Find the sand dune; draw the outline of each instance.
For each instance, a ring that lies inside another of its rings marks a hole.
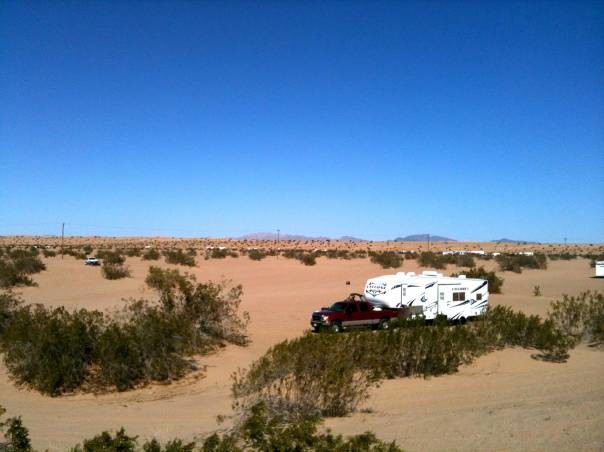
[[[30,431],[35,446],[41,449],[62,450],[95,433],[124,426],[133,434],[166,440],[176,436],[191,439],[221,427],[216,421],[216,414],[230,414],[230,374],[256,359],[271,345],[286,338],[297,336],[307,329],[310,311],[354,291],[361,291],[367,278],[386,272],[366,259],[345,261],[320,258],[315,267],[305,267],[295,260],[268,258],[258,263],[242,257],[237,259],[209,260],[198,259],[198,268],[180,268],[194,274],[200,280],[231,279],[245,287],[242,308],[250,312],[252,345],[245,348],[230,346],[211,356],[199,358],[199,365],[208,368],[172,385],[155,385],[125,393],[98,395],[86,394],[49,398],[28,390],[15,388],[8,378],[5,367],[0,367],[0,403],[6,407],[10,415],[21,414]],[[531,360],[531,350],[509,349],[485,356],[453,375],[429,379],[399,379],[385,382],[364,405],[370,413],[360,412],[346,418],[329,420],[326,424],[338,432],[351,434],[370,429],[385,439],[395,439],[408,450],[440,449],[527,450],[569,449],[600,450],[604,448],[604,352],[582,346],[572,352],[570,360],[562,365]],[[134,277],[116,281],[103,280],[98,268],[85,267],[81,262],[68,256],[46,259],[48,270],[35,276],[39,286],[19,290],[28,302],[102,309],[118,307],[129,297],[155,297],[143,283],[150,263],[136,258],[127,258]],[[604,281],[590,278],[593,272],[586,259],[550,262],[549,270],[525,270],[521,275],[505,273],[504,294],[492,296],[492,304],[505,304],[529,313],[545,315],[550,301],[563,293],[576,294],[585,289],[604,290]],[[420,271],[415,261],[405,261],[403,270]],[[533,285],[540,285],[544,296],[532,297]],[[451,265],[446,272],[461,271]]]

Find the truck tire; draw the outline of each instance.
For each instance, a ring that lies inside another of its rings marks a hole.
[[[339,333],[343,331],[343,330],[342,326],[340,322],[334,322],[331,326],[330,330],[334,333]]]
[[[378,328],[380,330],[386,330],[390,329],[390,323],[389,319],[381,319]]]

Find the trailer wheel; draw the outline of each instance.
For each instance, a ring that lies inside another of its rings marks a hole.
[[[459,320],[459,322],[461,325],[465,325],[467,320],[465,317],[461,317]]]
[[[389,319],[381,319],[378,328],[380,330],[387,330],[390,328],[390,324]]]
[[[340,322],[334,322],[331,326],[331,332],[335,333],[339,333],[343,331],[342,326]]]

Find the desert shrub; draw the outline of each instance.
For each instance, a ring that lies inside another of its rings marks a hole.
[[[102,260],[104,264],[110,264],[119,265],[124,264],[125,258],[119,251],[103,250],[99,250],[96,254],[97,258]]]
[[[319,335],[307,334],[299,338],[287,340],[272,347],[245,372],[240,372],[234,376],[233,395],[243,409],[262,400],[272,412],[285,413],[297,417],[312,415],[341,416],[353,410],[359,402],[365,399],[371,387],[377,383],[377,375],[373,370],[360,368],[358,364],[363,352],[368,351],[362,344],[362,337],[356,334],[344,335]]]
[[[479,320],[466,325],[450,325],[445,321],[436,321],[430,326],[422,326],[422,321],[401,321],[398,328],[375,332],[354,332],[347,334],[308,334],[276,345],[247,369],[234,375],[232,391],[238,407],[248,407],[261,400],[271,412],[297,416],[319,415],[342,416],[355,409],[359,402],[366,398],[369,390],[384,378],[439,375],[456,372],[458,367],[489,351],[508,346],[519,346],[541,350],[541,358],[560,362],[567,358],[569,349],[574,344],[550,319],[544,320],[502,307],[495,307]]]
[[[473,256],[466,254],[462,255],[456,255],[455,258],[455,264],[460,267],[466,267],[470,268],[475,267],[475,261],[473,257]]]
[[[160,258],[160,254],[156,249],[150,248],[149,247],[142,255],[142,259],[145,260],[157,260]]]
[[[333,435],[329,429],[324,432],[318,432],[321,421],[319,417],[307,417],[294,419],[281,415],[272,413],[263,402],[259,402],[250,407],[242,416],[241,422],[228,432],[221,434],[213,434],[204,440],[202,448],[203,452],[242,452],[251,450],[258,451],[289,451],[378,452],[402,452],[395,442],[389,443],[382,442],[371,431],[345,438],[340,435]]]
[[[426,252],[419,253],[418,261],[421,267],[428,267],[438,269],[442,269],[446,268],[447,260],[451,258],[447,257],[449,256],[439,255],[430,251]]]
[[[498,263],[501,271],[510,271],[518,273],[521,273],[523,268],[538,269],[547,269],[547,257],[543,254],[537,253],[531,256],[523,255],[502,254],[496,257]]]
[[[90,245],[84,245],[82,248],[83,252],[89,254],[91,254],[93,250],[93,247]]]
[[[78,249],[72,248],[68,248],[63,250],[62,254],[68,255],[74,257],[75,259],[82,260],[86,259],[87,255],[85,252]]]
[[[593,292],[587,291],[582,293],[578,296],[574,297],[563,295],[563,299],[555,301],[551,304],[551,309],[549,316],[556,326],[566,334],[574,338],[576,341],[585,340],[596,343],[604,343],[604,294],[597,292]]]
[[[46,308],[42,305],[22,306],[12,311],[9,325],[4,330],[0,340],[0,346],[4,354],[4,362],[12,377],[17,383],[33,387],[45,394],[56,395],[62,392],[71,391],[82,385],[88,373],[88,368],[92,362],[95,342],[99,331],[102,317],[101,313],[82,310],[71,312],[62,307],[53,309]]]
[[[193,255],[184,252],[180,249],[176,250],[167,250],[163,253],[165,257],[167,263],[172,264],[178,264],[192,267],[196,265],[195,259]]]
[[[47,258],[51,257],[55,257],[57,255],[56,251],[48,249],[47,250],[46,248],[42,250],[43,256]]]
[[[248,251],[248,257],[252,260],[260,261],[266,257],[266,253],[264,251],[256,249],[253,249]]]
[[[529,316],[521,312],[515,312],[510,307],[497,306],[488,310],[487,314],[477,321],[472,323],[471,327],[480,340],[484,344],[487,351],[493,349],[509,346],[518,346],[537,349],[541,351],[541,357],[554,361],[564,361],[568,356],[568,350],[574,346],[574,341],[556,326],[555,322],[550,318],[543,320],[538,316],[534,315]]]
[[[484,279],[488,281],[488,287],[490,293],[500,293],[503,285],[504,279],[498,277],[494,271],[487,271],[482,267],[477,268],[473,268],[463,273],[469,278]],[[450,276],[455,277],[460,275],[456,273],[454,273]]]
[[[547,257],[552,260],[572,260],[578,258],[577,254],[568,252],[563,252],[559,253],[549,253]]]
[[[7,442],[5,443],[0,442],[0,450],[11,452],[28,452],[33,451],[29,436],[29,431],[23,424],[20,416],[18,417],[12,417],[0,422],[0,432],[2,432]],[[0,408],[0,418],[4,415],[6,411],[1,405]]]
[[[127,435],[123,427],[112,435],[110,432],[104,431],[90,439],[87,439],[83,441],[82,445],[77,445],[70,450],[74,452],[136,452],[137,437]]]
[[[541,296],[541,289],[539,285],[535,285],[533,289],[533,296],[537,297]]]
[[[392,251],[385,251],[383,252],[375,253],[371,253],[371,262],[378,264],[383,268],[399,268],[402,264],[402,260],[400,255]]]
[[[241,286],[232,286],[227,283],[197,283],[193,277],[179,274],[177,270],[166,270],[152,267],[147,280],[149,285],[160,293],[160,304],[141,300],[131,300],[121,311],[111,314],[81,309],[71,312],[63,308],[50,309],[41,305],[25,306],[12,292],[0,295],[0,349],[4,354],[4,361],[10,375],[16,382],[36,389],[44,394],[55,395],[78,389],[113,388],[123,390],[152,381],[170,381],[181,377],[193,367],[190,357],[195,354],[207,352],[227,342],[244,345],[248,342],[245,330],[250,316],[238,313],[242,292]]]
[[[213,248],[209,254],[209,257],[215,259],[221,259],[226,258],[228,254],[228,250],[225,249]]]
[[[10,260],[0,259],[0,288],[9,288],[17,286],[35,286],[36,284],[31,278],[24,273],[18,270],[13,261]]]
[[[115,280],[127,277],[130,277],[130,272],[128,268],[121,264],[110,263],[104,260],[101,269],[102,274],[105,279],[111,280]]]
[[[312,253],[304,253],[299,256],[300,263],[301,262],[307,266],[312,266],[316,264],[316,258],[314,254]]]
[[[11,249],[2,257],[0,257],[0,288],[9,288],[17,286],[31,286],[36,285],[28,275],[39,273],[47,268],[38,256],[38,250],[34,248],[29,250],[21,249]]]
[[[126,256],[129,257],[140,257],[141,255],[141,249],[139,248],[128,248],[123,251]]]

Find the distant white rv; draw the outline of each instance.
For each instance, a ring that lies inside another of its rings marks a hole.
[[[365,287],[364,294],[369,301],[378,304],[384,304],[392,308],[411,307],[420,307],[422,313],[426,319],[433,319],[438,315],[446,315],[449,320],[463,320],[483,314],[487,309],[489,296],[487,280],[466,278],[464,274],[457,277],[447,277],[435,271],[425,271],[418,276],[413,272],[401,272],[391,275],[386,275],[368,279]]]
[[[595,276],[598,277],[604,277],[604,261],[596,261],[595,264]]]

